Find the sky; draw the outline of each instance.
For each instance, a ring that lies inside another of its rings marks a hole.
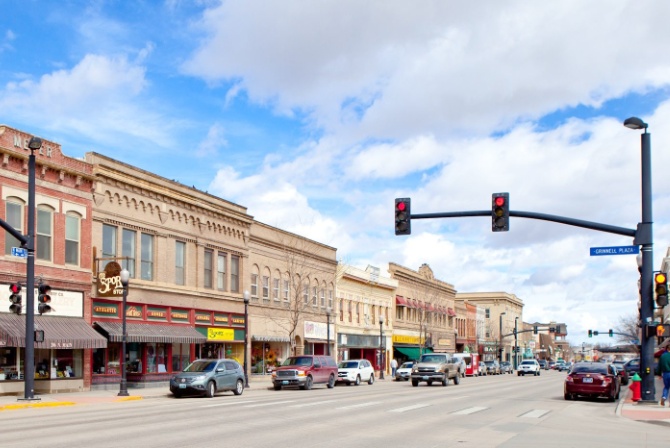
[[[492,193],[509,192],[511,210],[544,213],[634,229],[641,220],[641,132],[623,127],[623,120],[634,115],[648,123],[651,136],[655,271],[659,270],[670,245],[670,127],[670,26],[670,2],[649,0],[475,1],[324,0],[314,1],[117,0],[99,1],[0,0],[0,122],[62,145],[63,154],[76,158],[92,150],[245,206],[256,220],[303,235],[336,248],[339,261],[363,268],[371,264],[385,271],[390,261],[415,269],[429,263],[436,277],[463,292],[501,291],[517,295],[524,302],[523,319],[527,322],[566,322],[570,343],[611,341],[588,339],[587,330],[616,331],[620,318],[637,315],[639,273],[634,255],[590,256],[590,247],[632,246],[630,237],[533,219],[511,218],[509,232],[491,232],[490,217],[450,218],[413,220],[411,236],[394,235],[394,198],[411,197],[413,214],[490,210]]]

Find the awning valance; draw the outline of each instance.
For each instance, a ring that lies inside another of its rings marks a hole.
[[[448,316],[456,316],[456,312],[451,308],[448,308],[447,311]]]
[[[394,349],[404,355],[408,357],[409,360],[418,360],[421,354],[430,353],[434,351],[427,347],[406,347],[398,346],[394,345]]]
[[[407,300],[401,296],[396,295],[396,305],[405,306],[405,307],[409,306]]]
[[[126,327],[127,337],[127,342],[179,343],[203,343],[207,342],[207,337],[199,332],[193,327],[182,325],[168,325],[137,323],[127,323]],[[122,323],[118,322],[94,322],[96,328],[102,331],[111,342],[123,342]]]
[[[286,343],[291,342],[289,338],[285,336],[277,336],[271,335],[273,336],[267,335],[269,336],[263,335],[252,335],[251,338],[252,341],[267,342],[282,342]]]
[[[34,316],[34,329],[44,331],[44,341],[35,343],[34,347],[48,349],[74,349],[107,348],[107,340],[92,328],[83,318],[55,316]],[[0,346],[25,347],[26,315],[7,314],[3,313],[0,316]]]

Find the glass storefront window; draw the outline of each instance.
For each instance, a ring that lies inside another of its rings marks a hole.
[[[19,379],[19,367],[17,363],[19,359],[18,349],[15,347],[4,347],[0,349],[0,380],[6,380]]]
[[[61,349],[62,350],[40,349],[35,349],[35,370],[34,377],[38,379],[78,378],[83,377],[83,350]]]
[[[121,374],[120,364],[121,354],[121,343],[113,343],[109,342],[107,349],[107,367],[104,373],[109,374]]]
[[[190,359],[190,344],[180,344],[176,343],[172,345],[172,372],[179,372],[183,370],[189,363]]]
[[[147,351],[147,373],[163,373],[167,372],[166,367],[165,360],[167,349],[166,344],[160,343],[146,343]]]
[[[138,343],[126,343],[127,357],[127,361],[126,368],[127,372],[132,373],[143,373],[142,358],[141,345]]]

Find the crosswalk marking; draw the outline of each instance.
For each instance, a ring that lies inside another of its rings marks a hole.
[[[487,409],[489,409],[485,407],[472,407],[465,409],[452,413],[455,415],[467,415],[471,414]]]
[[[536,409],[520,415],[520,417],[531,418],[539,418],[545,415],[551,411],[547,410]]]
[[[388,412],[400,413],[418,409],[431,406],[430,404],[417,404],[410,406],[391,410]]]

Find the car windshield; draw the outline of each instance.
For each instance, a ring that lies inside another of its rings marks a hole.
[[[312,364],[312,359],[311,357],[301,356],[297,356],[295,357],[290,357],[285,360],[282,364],[284,366],[291,366],[295,365],[300,366],[311,366]]]
[[[343,361],[339,363],[338,367],[341,368],[358,368],[359,364],[358,361]]]
[[[217,362],[210,360],[196,360],[188,366],[182,371],[187,372],[208,372],[213,371],[216,366]]]
[[[413,362],[405,362],[407,363],[403,363],[400,368],[412,368],[413,366]]]
[[[493,365],[495,361],[485,361],[485,364],[488,365]]]
[[[533,365],[536,363],[533,361],[522,361],[521,365]]]
[[[430,363],[437,363],[444,362],[445,358],[444,356],[440,355],[422,355],[421,360],[421,362]]]

